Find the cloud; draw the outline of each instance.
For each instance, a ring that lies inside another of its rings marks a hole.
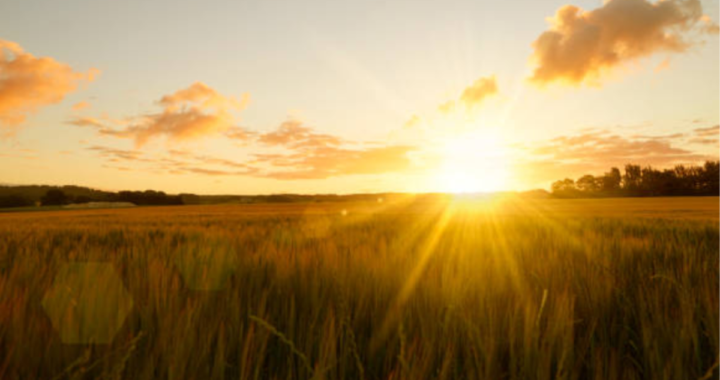
[[[702,128],[698,128],[693,130],[696,135],[704,137],[715,137],[717,138],[720,133],[720,125],[710,126],[712,127]]]
[[[583,84],[600,85],[599,81],[602,75],[614,68],[628,62],[660,52],[675,53],[683,52],[697,42],[688,37],[693,31],[709,34],[716,25],[707,18],[703,18],[702,8],[699,0],[661,0],[657,2],[651,2],[647,0],[612,0],[604,3],[602,7],[589,11],[570,5],[562,6],[550,20],[551,28],[540,35],[533,44],[534,52],[531,59],[536,65],[530,81],[536,85],[543,86],[552,82],[559,82],[577,85]]]
[[[258,170],[246,164],[222,158],[205,155],[198,155],[191,152],[169,149],[166,155],[155,156],[138,150],[127,150],[95,145],[87,148],[87,150],[95,152],[107,162],[112,165],[107,167],[127,171],[131,170],[127,164],[133,164],[132,170],[139,171],[148,171],[156,173],[184,174],[189,173],[213,176],[230,175],[251,175]],[[124,163],[126,166],[117,166]]]
[[[225,135],[226,137],[234,140],[247,141],[253,138],[257,134],[244,128],[238,127],[233,127],[225,131]]]
[[[254,153],[246,160],[240,162],[223,158],[197,154],[184,150],[171,149],[164,152],[163,156],[152,156],[139,150],[127,150],[98,146],[94,146],[87,148],[104,158],[106,162],[115,165],[132,162],[138,165],[136,169],[162,173],[181,174],[188,173],[212,176],[247,176],[288,180],[311,179],[321,179],[338,176],[362,174],[381,174],[408,170],[413,165],[407,153],[415,151],[416,147],[400,145],[380,146],[363,146],[359,144],[352,144],[335,136],[315,132],[312,128],[304,126],[299,120],[288,120],[280,125],[275,131],[259,134],[251,134],[254,142],[267,149],[277,150],[271,153]],[[96,120],[88,118],[75,120],[76,126],[84,123],[95,128]]]
[[[719,157],[678,146],[677,144],[689,142],[686,134],[678,134],[651,136],[622,136],[607,130],[597,130],[575,135],[561,136],[549,140],[518,146],[520,159],[513,163],[513,172],[529,184],[539,185],[563,178],[575,178],[588,173],[601,174],[610,167],[623,168],[625,164],[651,165],[660,169],[680,164],[699,164],[706,160],[715,160]]]
[[[702,27],[702,31],[708,34],[720,34],[720,26],[712,21],[712,19],[707,15],[703,15],[699,20],[703,23]]]
[[[72,119],[68,122],[74,125],[96,127],[101,134],[133,139],[137,148],[142,146],[152,139],[163,137],[172,142],[194,140],[205,137],[225,133],[235,138],[240,138],[239,129],[234,126],[234,118],[230,111],[244,109],[249,99],[247,93],[239,99],[232,97],[225,97],[205,84],[197,81],[189,87],[162,97],[157,104],[163,107],[162,112],[130,118],[121,129],[115,128],[95,118],[93,123],[87,118],[78,118]]]
[[[704,145],[718,145],[719,141],[717,138],[713,139],[714,138],[695,138],[688,141],[691,143],[699,144]]]
[[[99,118],[83,116],[76,116],[71,118],[67,122],[67,124],[83,127],[88,127],[96,129],[97,132],[102,135],[113,136],[123,138],[128,138],[132,137],[132,134],[121,128],[117,128],[117,126],[123,126],[129,123],[125,120],[116,120],[105,117]]]
[[[460,102],[470,109],[474,108],[481,104],[487,97],[498,94],[498,89],[495,76],[491,76],[489,77],[482,77],[477,80],[470,86],[464,90],[460,98]]]
[[[268,146],[282,147],[290,153],[255,154],[254,163],[265,167],[265,171],[261,171],[257,174],[264,177],[289,180],[302,179],[321,179],[338,176],[360,174],[379,174],[404,171],[410,168],[411,164],[408,153],[415,150],[415,147],[401,145],[354,148],[345,147],[350,143],[335,136],[313,132],[312,128],[304,126],[299,120],[288,120],[280,125],[276,130],[259,136],[258,141]]]
[[[450,100],[443,103],[438,106],[438,110],[443,114],[448,114],[454,112],[460,106],[464,106],[465,110],[470,111],[474,110],[480,106],[487,98],[498,94],[498,87],[496,81],[496,77],[494,76],[482,77],[478,79],[471,85],[465,88],[460,96],[457,100]]]
[[[342,140],[335,136],[324,134],[320,134],[313,132],[311,128],[302,125],[302,122],[295,120],[289,120],[282,123],[277,130],[259,135],[258,140],[261,143],[270,146],[284,146],[292,149],[336,146],[341,144]]]
[[[683,135],[649,136],[641,136],[625,137],[606,131],[600,131],[571,136],[561,136],[535,146],[528,151],[537,158],[541,158],[568,163],[572,162],[587,165],[597,165],[604,167],[611,165],[623,165],[627,163],[641,163],[662,166],[683,163],[692,163],[702,161],[709,158],[705,155],[672,145],[670,140],[679,138]]]
[[[36,112],[39,108],[61,102],[66,95],[76,90],[80,83],[93,81],[99,71],[93,68],[86,73],[76,72],[68,65],[48,57],[37,57],[24,51],[19,44],[4,40],[0,40],[0,127],[5,129],[5,134],[11,134],[15,128],[24,122],[29,115]]]
[[[84,101],[77,103],[72,106],[72,110],[75,111],[79,111],[90,107],[90,103],[86,102],[87,101]]]

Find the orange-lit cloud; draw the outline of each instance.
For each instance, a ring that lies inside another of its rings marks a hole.
[[[69,123],[74,125],[96,127],[101,134],[134,139],[136,147],[141,147],[154,138],[164,137],[169,141],[184,141],[197,139],[208,136],[229,133],[235,138],[239,138],[238,128],[234,126],[234,118],[230,111],[243,109],[247,103],[249,98],[246,94],[240,99],[224,96],[199,81],[187,88],[180,90],[170,95],[163,96],[157,103],[163,107],[163,112],[131,118],[123,128],[113,128],[105,122],[89,118],[74,118]]]
[[[702,27],[702,31],[708,34],[720,34],[720,26],[712,21],[712,19],[707,15],[703,15],[699,20],[703,23]]]
[[[713,145],[717,146],[719,142],[720,141],[716,138],[694,138],[689,141],[689,142],[697,144],[706,145]]]
[[[407,154],[416,148],[409,146],[385,146],[365,148],[348,148],[341,145],[349,143],[335,136],[317,133],[297,120],[290,120],[281,124],[276,131],[271,132],[260,135],[258,141],[263,144],[270,146],[282,146],[291,153],[273,154],[256,154],[254,162],[266,168],[257,175],[280,179],[321,179],[337,176],[359,174],[379,174],[404,171],[410,168],[411,162]]]
[[[318,133],[296,120],[290,120],[281,124],[276,130],[262,134],[252,133],[248,134],[260,148],[280,149],[278,153],[252,153],[248,159],[240,162],[217,157],[195,154],[189,151],[172,149],[168,150],[165,156],[157,157],[138,150],[127,150],[97,146],[87,148],[103,157],[107,163],[119,168],[119,164],[135,163],[138,170],[176,174],[190,173],[213,176],[247,176],[288,180],[309,179],[321,179],[338,176],[361,174],[379,174],[404,171],[409,169],[412,163],[407,154],[417,149],[410,146],[389,146],[351,147],[354,145],[335,136]],[[77,118],[76,125],[84,124],[100,129],[105,127],[96,126],[96,120],[87,118],[83,119]]]
[[[95,145],[87,148],[102,157],[109,166],[105,167],[126,171],[134,170],[139,171],[148,171],[156,173],[183,174],[190,173],[216,176],[225,175],[251,175],[258,170],[246,164],[213,156],[199,155],[189,152],[174,150],[169,150],[167,155],[161,156],[154,156],[138,150],[127,150]],[[132,168],[126,165],[129,164],[133,164]]]
[[[710,127],[704,128],[700,128],[694,129],[693,133],[694,132],[697,135],[705,137],[718,137],[720,133],[720,125],[716,125]]]
[[[479,105],[488,97],[498,93],[498,89],[495,76],[490,77],[482,77],[477,80],[470,86],[464,90],[460,98],[460,102],[464,104],[469,110]]]
[[[313,132],[311,128],[302,125],[301,121],[293,120],[288,120],[280,125],[277,130],[267,133],[259,135],[258,140],[260,143],[271,146],[284,146],[292,149],[321,147],[341,145],[342,141],[339,137],[324,134],[320,134]]]
[[[627,164],[649,165],[660,168],[665,168],[680,164],[699,164],[706,160],[717,160],[718,156],[691,150],[685,143],[694,143],[692,137],[717,127],[696,129],[692,134],[682,134],[634,136],[628,137],[615,134],[607,130],[599,130],[573,135],[557,137],[553,139],[519,147],[527,155],[513,163],[513,172],[529,184],[539,185],[563,178],[575,178],[585,174],[601,174],[611,167],[623,168]],[[717,137],[717,128],[714,133]]]
[[[487,98],[498,94],[498,88],[495,75],[487,77],[481,77],[475,81],[472,85],[464,89],[458,100],[450,100],[439,105],[438,110],[445,115],[455,111],[459,105],[464,106],[464,109],[470,111],[475,109],[481,105]]]
[[[696,42],[691,36],[696,36],[692,31],[709,32],[718,27],[702,15],[702,8],[699,0],[662,0],[655,2],[644,0],[609,0],[602,7],[589,11],[585,11],[576,6],[568,5],[561,7],[549,21],[551,25],[550,30],[544,32],[533,44],[534,52],[532,60],[536,65],[530,81],[541,86],[554,82],[559,82],[577,85],[582,84],[599,85],[601,77],[612,69],[625,63],[660,52],[676,53],[685,51]]]
[[[90,103],[89,103],[85,101],[80,101],[82,102],[77,103],[72,106],[72,110],[75,111],[79,111],[90,107]]]
[[[4,134],[12,134],[12,129],[23,123],[30,114],[34,113],[41,107],[61,102],[66,95],[76,90],[80,83],[92,81],[99,71],[93,68],[86,73],[76,72],[68,65],[48,57],[37,57],[24,51],[20,45],[11,41],[0,40],[0,128],[4,128]]]

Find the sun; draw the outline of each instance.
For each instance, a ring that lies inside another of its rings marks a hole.
[[[456,136],[446,141],[442,153],[442,164],[433,179],[438,182],[432,186],[443,192],[456,193],[491,192],[505,190],[509,179],[508,160],[508,153],[506,145],[498,134],[487,131],[475,131]]]

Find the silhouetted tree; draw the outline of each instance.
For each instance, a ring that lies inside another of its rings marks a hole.
[[[575,187],[575,183],[572,179],[566,178],[567,179],[557,181],[552,184],[552,194],[561,197],[574,197],[578,195],[577,187]]]
[[[0,197],[0,208],[24,207],[32,206],[32,202],[29,200],[19,195],[5,195]]]
[[[609,194],[616,193],[620,189],[621,181],[621,176],[620,172],[618,168],[613,167],[610,172],[605,173],[601,180],[601,190]]]
[[[625,174],[621,176],[620,169],[613,168],[601,177],[586,175],[573,182],[570,178],[552,183],[552,194],[557,197],[600,196],[677,196],[720,195],[720,161],[708,161],[702,166],[688,166],[678,165],[671,169],[658,170],[648,166],[642,168],[638,165],[629,164],[625,166]]]
[[[578,179],[576,183],[577,189],[582,192],[590,194],[596,193],[600,188],[598,179],[591,175],[585,175]]]
[[[62,190],[56,189],[49,189],[46,193],[41,199],[41,203],[43,206],[50,205],[63,205],[68,203],[68,198]]]
[[[635,165],[629,164],[625,166],[625,174],[622,179],[622,185],[624,189],[631,195],[638,195],[642,180],[642,171],[640,165]]]

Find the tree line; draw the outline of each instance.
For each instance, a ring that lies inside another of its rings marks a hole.
[[[0,187],[0,208],[28,207],[35,206],[59,206],[71,204],[80,204],[92,202],[128,202],[137,205],[185,205],[192,195],[188,194],[176,195],[169,195],[161,191],[148,190],[144,191],[130,191],[108,192],[74,186],[57,187],[41,186],[21,186],[17,187]]]
[[[715,196],[720,195],[720,161],[706,161],[702,166],[692,165],[688,166],[678,165],[673,168],[661,170],[648,166],[644,167],[632,164],[625,165],[623,174],[618,168],[614,167],[602,175],[598,176],[587,174],[575,180],[568,178],[554,182],[551,187],[552,195],[556,197],[565,198],[598,197],[616,197],[620,196],[639,197],[668,196]]]

